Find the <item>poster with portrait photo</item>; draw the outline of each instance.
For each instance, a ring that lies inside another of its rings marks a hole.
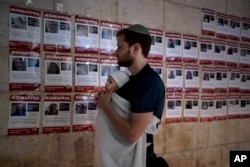
[[[182,64],[166,64],[166,91],[169,93],[178,93],[182,92],[183,88],[183,75]]]
[[[76,92],[93,91],[98,91],[99,89],[99,59],[96,57],[91,57],[75,56],[75,90]]]
[[[100,25],[99,20],[83,17],[76,16],[75,19],[75,52],[78,53],[96,54],[99,53],[99,42],[100,38],[99,37],[99,33]]]
[[[201,78],[200,76],[201,82],[201,92],[204,93],[214,93],[215,89],[215,67],[208,66],[204,66],[202,67],[201,68]]]
[[[43,38],[44,44],[43,46],[45,51],[67,52],[71,52],[71,16],[63,14],[53,13],[49,12],[45,12],[43,13],[44,21],[44,34]]]
[[[199,38],[199,46],[200,44],[199,51],[199,64],[202,65],[211,65],[213,64],[214,56],[214,49],[213,40],[210,38],[201,38],[203,37]]]
[[[8,136],[17,135],[32,135],[37,134],[39,133],[40,117],[40,112],[39,107],[40,109],[41,96],[39,95],[32,95],[22,94],[20,95],[10,95],[10,109],[9,113],[8,132]]]
[[[183,62],[186,63],[197,63],[198,61],[198,37],[193,35],[189,35],[183,34]]]
[[[151,36],[152,41],[151,42],[151,47],[148,57],[149,59],[158,60],[162,60],[163,54],[163,32],[162,30],[152,29],[148,29]]]
[[[165,123],[177,123],[182,121],[182,102],[183,104],[182,94],[166,94],[166,112]]]
[[[41,37],[40,35],[41,31],[41,11],[31,9],[23,8],[12,6],[10,6],[9,11],[9,24],[10,22],[9,31],[9,48],[14,49],[20,49],[39,52],[40,51]]]
[[[214,40],[214,65],[216,65],[225,66],[226,64],[227,56],[227,52],[226,50],[227,44],[225,40],[215,39]]]
[[[228,39],[236,41],[239,41],[241,36],[241,18],[236,16],[230,15],[229,16],[229,20],[228,35]]]
[[[40,75],[41,69],[40,65],[41,61],[41,56],[39,52],[31,51],[20,50],[16,50],[12,49],[14,50],[10,50],[9,55],[10,53],[9,60],[9,90],[39,90],[41,85],[41,79]]]
[[[215,107],[214,116],[214,120],[226,120],[227,118],[227,107],[228,99],[227,101],[227,96],[226,94],[224,95],[215,95]]]
[[[228,69],[227,67],[223,67],[215,66],[215,92],[218,93],[227,93],[228,87]]]
[[[228,91],[231,93],[238,93],[240,92],[241,84],[240,69],[239,67],[229,67],[228,72],[229,70],[228,75]]]
[[[89,130],[91,131],[95,129],[95,123],[97,111],[97,107],[94,100],[94,95],[96,94],[90,93],[92,94],[79,95],[75,95],[74,98],[74,106],[73,127],[73,131],[84,131]]]
[[[250,45],[248,44],[240,44],[240,48],[239,63],[239,67],[244,68],[249,68],[250,66]]]
[[[241,41],[250,42],[250,18],[243,17],[241,21],[242,22],[241,33]]]
[[[214,36],[215,34],[216,20],[215,22],[216,15],[214,10],[208,9],[203,8],[202,11],[202,34],[205,35]]]
[[[120,70],[120,66],[118,66],[117,61],[117,59],[115,58],[111,59],[107,58],[101,58],[100,61],[100,86],[101,90],[105,90],[105,84],[108,78],[108,75],[112,72]]]
[[[185,94],[184,99],[184,104],[183,117],[183,121],[186,122],[197,122],[198,120],[199,103],[199,95],[197,94]]]
[[[201,94],[200,97],[200,105],[201,103],[200,110],[200,122],[208,122],[213,121],[214,117],[214,95],[209,95]]]
[[[148,62],[152,69],[162,78],[162,62],[160,61],[148,60]]]
[[[44,107],[42,112],[43,112],[42,132],[45,134],[52,133],[60,133],[69,132],[70,126],[70,110],[71,96],[69,95],[46,95],[44,101]]]
[[[219,38],[224,39],[224,40],[228,39],[228,35],[229,25],[228,20],[229,22],[229,16],[226,14],[219,12],[217,12],[216,23],[216,37]]]
[[[240,95],[230,94],[228,96],[228,119],[236,119],[240,117]]]
[[[239,44],[235,42],[227,42],[227,54],[226,58],[227,56],[226,65],[229,67],[238,67],[239,63]]]
[[[185,64],[184,69],[184,91],[187,93],[192,93],[199,92],[200,85],[199,74],[199,66],[197,65],[191,65]]]
[[[240,92],[243,93],[250,93],[250,69],[242,68],[240,68]]]
[[[48,92],[71,92],[72,90],[72,56],[68,55],[58,55],[46,54],[45,57],[45,91]]]
[[[172,33],[168,32],[165,34],[166,44],[166,61],[168,62],[172,62],[181,63],[182,61],[182,35],[178,33]]]
[[[107,21],[101,21],[100,24],[100,53],[101,55],[105,55],[109,56],[113,55],[113,54],[117,47],[117,43],[116,36],[117,31],[121,29],[122,28],[122,24],[118,23],[111,22]]]
[[[245,95],[241,94],[240,97],[240,118],[250,118],[250,97],[249,95]]]

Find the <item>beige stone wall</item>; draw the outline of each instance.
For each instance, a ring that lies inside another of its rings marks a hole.
[[[8,69],[9,60],[8,57],[8,45],[9,5],[13,4],[21,7],[25,6],[25,0],[0,0],[0,72],[0,134],[0,167],[91,167],[93,162],[94,136],[94,132],[74,132],[63,134],[58,134],[23,136],[7,136],[9,108],[9,96],[11,92],[8,91],[9,74]],[[223,13],[235,15],[239,17],[246,17],[250,18],[250,0],[187,0],[104,0],[61,0],[65,5],[65,12],[73,16],[75,15],[84,16],[88,13],[93,18],[124,23],[140,23],[152,28],[161,29],[165,31],[182,33],[202,36],[201,31],[201,8],[207,8]],[[156,152],[167,160],[171,167],[229,167],[229,150],[250,150],[250,132],[249,134],[250,119],[236,119],[234,120],[216,121],[208,123],[184,123],[162,124],[159,127],[159,132],[155,137]],[[54,0],[33,0],[32,8],[44,10],[54,10]],[[39,92],[31,92],[40,94],[44,97],[44,91]],[[17,91],[12,93],[25,93]],[[163,114],[163,123],[165,116]]]

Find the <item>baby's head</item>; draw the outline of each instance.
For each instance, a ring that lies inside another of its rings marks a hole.
[[[106,82],[105,87],[107,91],[109,91],[113,90],[114,92],[119,88],[124,85],[128,80],[129,82],[129,76],[126,72],[122,71],[115,71],[111,73],[110,73]]]

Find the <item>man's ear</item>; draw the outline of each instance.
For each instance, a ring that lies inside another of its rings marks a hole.
[[[135,44],[131,46],[132,53],[137,54],[139,52],[140,48],[140,44],[139,43],[135,43]]]

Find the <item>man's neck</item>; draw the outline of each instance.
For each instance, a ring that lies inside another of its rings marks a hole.
[[[128,69],[131,73],[133,77],[134,76],[139,72],[141,71],[143,67],[147,64],[147,59],[145,58],[141,59],[139,59],[135,60],[131,66],[129,67],[128,68]]]

